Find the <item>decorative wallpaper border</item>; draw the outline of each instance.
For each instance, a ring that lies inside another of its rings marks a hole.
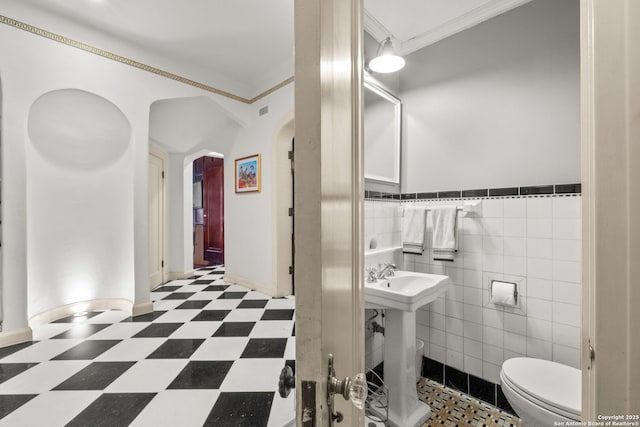
[[[374,191],[365,191],[365,200],[371,200],[404,201],[419,200],[456,199],[472,198],[495,197],[536,196],[571,195],[581,194],[581,184],[555,184],[535,186],[513,187],[447,191],[407,193],[397,194]]]
[[[143,63],[103,50],[98,48],[34,26],[16,20],[2,15],[0,15],[0,23],[8,25],[13,27],[84,51],[139,69],[188,85],[240,102],[247,104],[252,104],[257,101],[293,82],[294,78],[293,76],[250,99],[198,82]]]

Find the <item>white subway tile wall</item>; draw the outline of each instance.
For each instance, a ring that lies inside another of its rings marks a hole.
[[[483,218],[458,218],[457,238],[459,250],[453,263],[433,261],[430,248],[432,231],[430,215],[428,214],[427,249],[422,256],[404,255],[405,268],[409,270],[450,275],[453,284],[444,296],[418,311],[417,336],[427,342],[423,355],[498,384],[501,363],[508,358],[522,356],[536,357],[555,361],[579,368],[580,358],[580,261],[581,197],[576,195],[483,199]],[[520,307],[512,308],[492,304],[489,299],[489,286],[492,278],[518,282],[520,290]],[[428,206],[462,204],[461,200],[404,202]],[[392,229],[386,232],[375,230],[383,234],[394,234]],[[401,225],[401,209],[399,219]]]
[[[401,248],[402,206],[399,201],[378,201],[364,200],[364,234],[365,266],[377,266],[384,263],[394,263],[402,268],[402,254],[400,249],[396,251],[383,251],[394,247]],[[365,331],[365,364],[367,369],[371,369],[383,361],[384,349],[384,338],[382,334]],[[429,342],[429,311],[418,311],[417,322],[420,326],[417,332],[417,338]],[[368,318],[374,314],[374,310],[367,310],[365,317]],[[379,314],[375,321],[382,325],[382,318]],[[375,239],[375,249],[370,246]],[[424,354],[429,354],[427,349]],[[444,330],[444,326],[440,329]]]
[[[402,210],[402,206],[400,202],[365,200],[364,220],[365,218],[364,231],[364,244],[365,251],[401,246]],[[372,239],[375,239],[377,243],[377,248],[371,248]]]

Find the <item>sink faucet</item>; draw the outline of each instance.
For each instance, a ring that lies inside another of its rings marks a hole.
[[[386,263],[382,269],[377,273],[376,278],[378,279],[382,279],[389,276],[393,276],[394,275],[394,271],[398,270],[398,269],[396,265],[392,263]]]

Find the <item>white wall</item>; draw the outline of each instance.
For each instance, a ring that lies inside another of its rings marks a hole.
[[[131,279],[134,274],[134,233],[131,215],[133,211],[133,158],[130,142],[132,138],[130,124],[121,111],[104,98],[77,89],[65,89],[44,94],[32,104],[28,115],[27,172],[27,265],[29,277],[29,317],[55,307],[71,303],[102,298],[125,298],[133,302],[134,297]]]
[[[194,134],[189,137],[197,143],[186,152],[170,152],[168,184],[169,259],[168,263],[169,273],[175,276],[189,276],[193,269],[192,161],[212,151],[224,155],[225,278],[271,295],[277,294],[277,284],[273,269],[274,259],[274,243],[276,230],[273,226],[274,178],[274,161],[272,154],[279,131],[289,122],[283,120],[292,116],[294,85],[288,85],[248,108],[249,112],[241,127],[235,122],[219,120],[220,126],[213,132],[203,125],[201,134]],[[235,194],[234,169],[234,160],[254,154],[261,154],[261,192]],[[152,129],[154,142],[166,147],[165,138],[172,139],[168,132],[156,127]],[[165,116],[162,121],[164,128],[171,129],[175,120],[175,126],[180,126],[181,119]],[[259,117],[258,110],[267,105],[270,111],[265,115]],[[152,123],[156,122],[154,104],[151,108]],[[164,107],[170,100],[161,100]]]
[[[272,295],[276,293],[276,285],[273,281],[273,242],[276,231],[273,226],[274,175],[273,143],[282,127],[287,125],[282,120],[292,116],[294,85],[290,84],[252,106],[254,121],[249,125],[239,130],[236,138],[225,155],[225,266],[226,275],[240,283]],[[254,154],[261,154],[261,191],[257,193],[235,193],[234,184],[234,160]],[[269,113],[262,116],[257,115],[260,108],[268,105]]]
[[[12,42],[0,44],[0,72],[3,84],[2,151],[3,191],[3,286],[4,332],[27,327],[27,320],[41,311],[82,298],[122,298],[141,304],[149,301],[148,270],[148,201],[146,188],[149,138],[149,113],[151,104],[159,99],[207,96],[242,124],[251,126],[249,115],[255,109],[210,93],[140,70],[4,25],[0,25],[0,39]],[[125,153],[107,166],[82,172],[54,164],[35,149],[28,133],[28,115],[32,105],[42,94],[69,87],[102,97],[120,110],[131,126],[131,135]],[[260,228],[264,235],[270,235],[270,218],[268,164],[268,154],[263,165],[265,191],[257,197],[247,197],[244,203],[228,202],[227,218],[237,217]],[[270,126],[277,121],[274,114],[263,120],[255,119],[255,128],[245,131],[236,149],[230,152],[230,158],[255,152],[268,152],[273,131]],[[264,260],[270,252],[259,245],[248,250],[257,261],[246,275],[255,279],[271,276],[270,263]],[[72,296],[67,279],[78,274],[92,282]],[[48,269],[57,255],[63,260],[56,267],[65,274],[56,274]],[[258,238],[262,235],[243,228],[241,238]],[[258,213],[248,220],[232,209]],[[91,262],[78,266],[88,258],[78,250],[90,251]],[[271,95],[292,98],[292,88],[286,88],[286,95]],[[273,113],[283,110],[276,101],[272,109]],[[96,217],[98,208],[105,212]],[[44,230],[45,225],[51,226],[53,230]],[[253,201],[260,201],[254,210]],[[232,226],[233,231],[243,225]],[[89,188],[97,194],[92,197]],[[238,261],[235,268],[241,270]]]
[[[407,65],[400,73],[400,96],[405,106],[402,192],[439,191],[579,182],[579,0],[535,0],[529,3],[407,56]]]

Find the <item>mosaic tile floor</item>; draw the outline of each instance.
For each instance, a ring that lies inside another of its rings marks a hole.
[[[422,427],[440,426],[481,427],[485,426],[490,427],[496,426],[505,427],[521,427],[520,419],[504,412],[490,405],[448,388],[439,383],[422,378],[418,384],[418,390],[419,398],[430,406],[432,410],[432,416]]]

